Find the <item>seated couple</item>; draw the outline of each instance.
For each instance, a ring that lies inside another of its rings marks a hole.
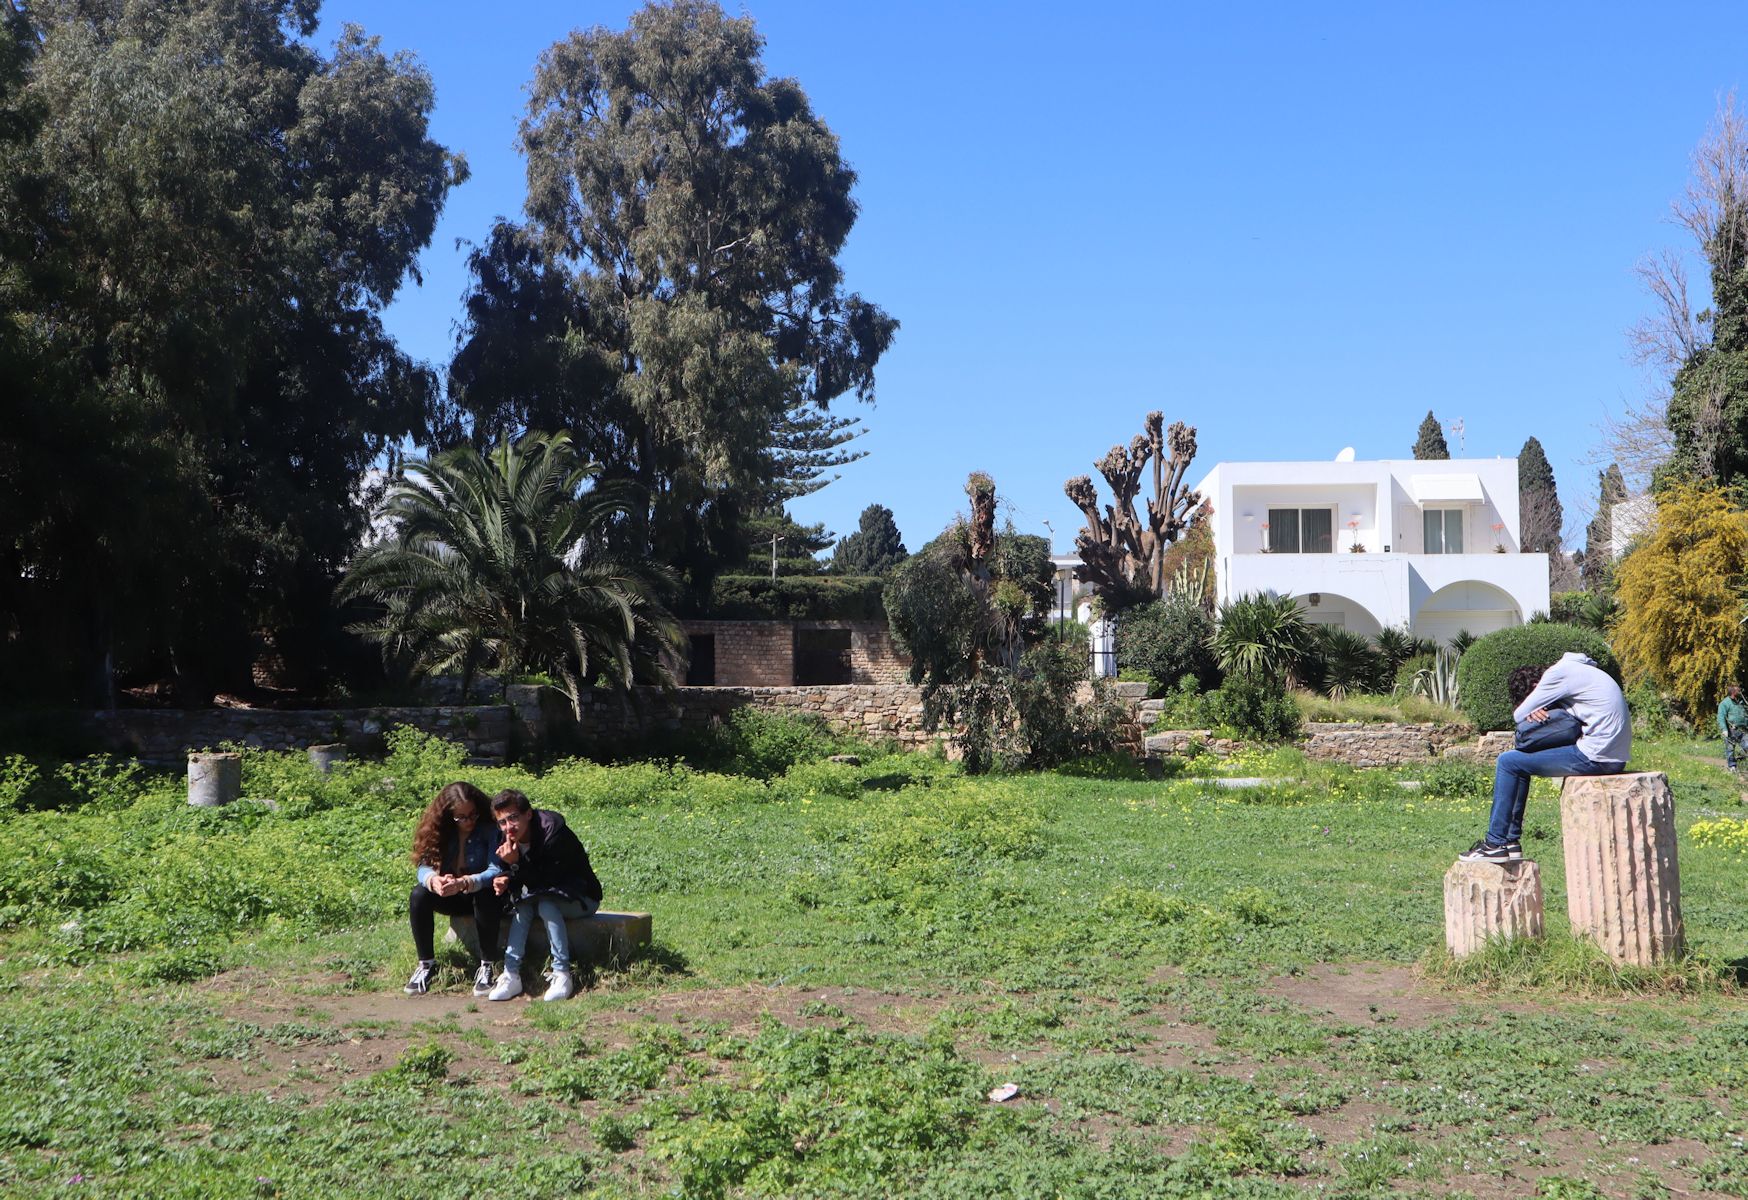
[[[1535,738],[1537,728],[1563,712],[1575,719],[1575,743],[1567,737],[1548,740],[1565,743],[1538,749],[1505,751],[1497,760],[1490,823],[1485,837],[1459,856],[1460,861],[1514,862],[1523,859],[1521,836],[1531,778],[1618,774],[1623,771],[1631,752],[1631,722],[1625,698],[1618,684],[1589,657],[1572,651],[1551,665],[1517,668],[1508,680],[1520,745]]]
[[[480,947],[472,992],[493,1001],[507,1000],[523,993],[522,968],[529,934],[536,916],[545,924],[553,965],[551,983],[541,999],[551,1001],[569,998],[575,991],[566,919],[593,915],[599,908],[603,890],[582,844],[559,813],[534,809],[523,792],[507,789],[491,799],[471,783],[455,782],[442,789],[428,806],[415,833],[413,854],[418,880],[409,900],[410,921],[419,962],[404,990],[409,994],[425,994],[435,973],[434,914],[473,915]],[[507,905],[512,913],[502,975],[493,976],[501,915]]]

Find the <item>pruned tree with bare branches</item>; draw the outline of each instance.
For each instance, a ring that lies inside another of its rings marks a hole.
[[[1115,445],[1095,465],[1112,493],[1113,503],[1100,508],[1098,493],[1089,476],[1077,476],[1065,482],[1065,494],[1083,513],[1087,525],[1078,532],[1075,545],[1083,564],[1075,572],[1077,579],[1095,585],[1118,606],[1162,595],[1167,587],[1166,551],[1189,526],[1203,499],[1185,484],[1185,474],[1197,451],[1196,430],[1177,421],[1165,429],[1161,412],[1148,413],[1143,434],[1135,436],[1127,449]],[[1135,506],[1151,463],[1151,495],[1145,499],[1145,521]]]

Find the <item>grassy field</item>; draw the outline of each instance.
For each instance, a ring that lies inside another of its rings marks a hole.
[[[1485,823],[1487,776],[1449,767],[1422,777],[1312,767],[1290,751],[1214,763],[1154,782],[1109,763],[1056,774],[969,780],[926,756],[797,765],[767,781],[654,765],[561,764],[542,774],[465,768],[442,745],[403,737],[390,758],[323,780],[294,758],[250,755],[243,803],[221,811],[189,810],[176,779],[94,762],[37,777],[18,759],[0,772],[0,799],[12,799],[0,844],[0,1190],[10,1195],[267,1196],[1297,1196],[1748,1196],[1748,1003],[1736,981],[1748,964],[1748,810],[1707,743],[1642,745],[1635,766],[1668,771],[1676,784],[1690,962],[1624,978],[1567,937],[1456,967],[1442,959],[1441,873]],[[652,910],[658,946],[626,970],[602,972],[569,1004],[475,1002],[455,955],[438,992],[410,999],[398,991],[414,958],[403,924],[411,821],[437,785],[460,774],[491,790],[513,784],[568,815],[590,847],[612,908]],[[1542,861],[1551,925],[1565,912],[1556,802],[1538,783],[1525,848]],[[1277,779],[1264,789],[1221,789],[1208,775]]]

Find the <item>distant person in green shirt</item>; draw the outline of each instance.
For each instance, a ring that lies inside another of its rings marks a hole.
[[[1725,756],[1727,768],[1733,771],[1737,769],[1736,753],[1740,740],[1748,730],[1748,705],[1743,704],[1741,684],[1731,683],[1727,689],[1727,694],[1719,706],[1717,716],[1718,725],[1725,744]]]

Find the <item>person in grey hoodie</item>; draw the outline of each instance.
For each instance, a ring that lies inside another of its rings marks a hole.
[[[1459,860],[1505,862],[1522,860],[1522,827],[1531,778],[1615,774],[1623,771],[1631,752],[1631,724],[1627,704],[1619,685],[1588,656],[1571,651],[1545,669],[1533,690],[1514,709],[1515,721],[1544,721],[1551,707],[1564,707],[1578,719],[1582,731],[1576,744],[1531,752],[1507,750],[1497,760],[1490,824],[1485,838],[1460,855]]]

